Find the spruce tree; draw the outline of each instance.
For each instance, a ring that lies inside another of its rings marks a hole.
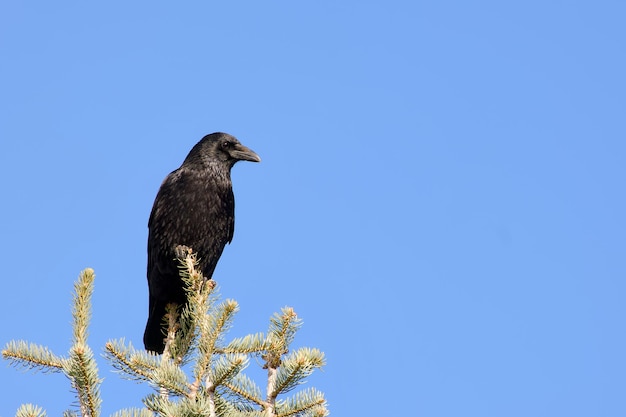
[[[302,322],[291,307],[286,307],[271,317],[267,332],[253,334],[226,342],[226,334],[232,324],[239,307],[236,301],[229,299],[220,302],[215,281],[205,279],[198,270],[196,256],[188,248],[180,248],[181,276],[185,282],[188,299],[186,306],[169,305],[165,319],[167,324],[166,347],[162,355],[135,348],[124,340],[110,340],[105,347],[105,357],[124,378],[151,385],[155,390],[143,399],[144,408],[119,410],[113,417],[185,416],[230,417],[321,417],[329,414],[323,394],[314,388],[304,389],[291,394],[314,370],[323,366],[325,362],[324,354],[316,348],[289,349]],[[77,399],[78,409],[66,411],[65,416],[99,417],[101,404],[100,387],[102,382],[93,353],[87,342],[88,328],[91,315],[91,299],[95,275],[93,269],[85,269],[79,276],[74,288],[73,305],[73,340],[69,352],[64,356],[57,356],[46,347],[23,341],[10,341],[2,352],[3,357],[16,366],[48,372],[62,373],[67,376]],[[264,390],[244,372],[252,359],[256,357],[267,373]],[[16,417],[43,417],[47,414],[42,408],[31,404],[25,404],[17,410]]]

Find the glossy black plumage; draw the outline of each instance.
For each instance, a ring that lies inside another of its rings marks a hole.
[[[144,345],[147,350],[162,353],[164,348],[164,333],[161,327],[166,305],[171,302],[180,305],[187,302],[176,259],[176,246],[181,245],[189,247],[198,255],[200,268],[205,278],[210,279],[226,244],[232,241],[234,230],[234,200],[230,171],[237,161],[244,160],[260,162],[258,155],[238,142],[233,136],[218,132],[206,136],[193,147],[181,166],[166,177],[158,192],[149,218],[148,257],[147,275],[149,288],[149,315],[144,336]]]

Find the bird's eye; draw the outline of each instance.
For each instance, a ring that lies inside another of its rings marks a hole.
[[[227,141],[222,142],[222,146],[221,144],[222,149],[227,149],[232,145],[231,142]]]

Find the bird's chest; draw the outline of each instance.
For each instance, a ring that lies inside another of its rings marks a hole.
[[[212,186],[207,186],[199,189],[192,195],[184,205],[189,214],[197,220],[195,221],[209,222],[219,220],[219,218],[232,215],[234,211],[234,200],[232,190],[226,187]]]
[[[158,195],[149,224],[151,231],[155,235],[162,236],[163,240],[175,244],[183,244],[194,247],[199,246],[207,240],[219,242],[229,240],[232,235],[232,227],[234,219],[234,199],[230,181],[223,181],[218,178],[214,180],[180,175],[173,181],[167,181],[163,186]]]

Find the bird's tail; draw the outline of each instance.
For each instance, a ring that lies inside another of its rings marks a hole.
[[[166,330],[163,325],[163,318],[166,313],[166,302],[150,297],[149,304],[149,315],[143,339],[145,348],[146,350],[162,354],[165,347],[165,334]]]

